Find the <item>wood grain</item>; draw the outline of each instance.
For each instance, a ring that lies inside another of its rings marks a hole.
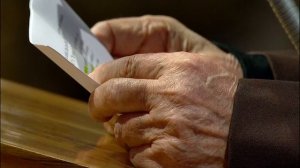
[[[28,161],[34,157],[37,162],[41,159],[43,163],[47,163],[47,157],[49,163],[59,160],[63,162],[55,162],[59,164],[47,164],[47,167],[54,167],[58,165],[63,165],[63,167],[71,167],[75,165],[89,167],[109,167],[107,168],[131,167],[128,160],[128,155],[125,149],[116,143],[113,137],[107,134],[101,124],[91,119],[88,113],[88,108],[87,103],[37,89],[1,79],[1,155],[10,158],[14,156]],[[68,165],[65,162],[74,163]],[[39,160],[37,156],[42,156]]]
[[[76,164],[71,163],[59,160],[45,156],[34,153],[33,152],[24,150],[10,146],[2,144],[1,145],[1,167],[8,168],[20,168],[18,167],[27,168],[39,168],[43,167],[60,168],[66,167],[71,168],[78,168],[83,167]]]

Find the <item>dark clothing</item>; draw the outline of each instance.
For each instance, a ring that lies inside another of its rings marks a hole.
[[[241,57],[249,57],[241,60],[247,65],[247,60],[251,64],[255,63],[255,57],[259,55],[259,59],[263,60],[261,65],[257,66],[243,66],[244,74],[249,74],[249,68],[260,67],[268,71],[269,67],[271,74],[267,72],[262,76],[253,76],[245,76],[249,79],[240,79],[235,97],[232,117],[228,140],[227,153],[226,152],[227,162],[227,166],[231,168],[298,168],[299,166],[299,57],[294,53],[276,53],[278,54],[245,54]],[[264,65],[266,59],[268,65]],[[260,57],[265,55],[265,59]]]

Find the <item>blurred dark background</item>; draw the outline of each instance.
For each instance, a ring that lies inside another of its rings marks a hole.
[[[118,17],[135,16],[139,16],[147,14],[153,14],[168,15],[176,18],[188,27],[209,39],[230,45],[241,50],[246,51],[285,50],[293,48],[283,30],[280,26],[266,0],[228,0],[224,1],[216,0],[150,0],[146,1],[134,0],[66,0],[70,5],[87,24],[91,26],[98,21]],[[87,101],[89,93],[33,46],[29,43],[28,38],[29,6],[29,0],[1,0],[1,78],[7,79],[36,87],[79,99]]]

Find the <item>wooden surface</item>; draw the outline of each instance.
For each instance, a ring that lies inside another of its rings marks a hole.
[[[38,154],[18,148],[7,145],[1,144],[1,167],[6,168],[21,168],[19,167],[26,168],[39,168],[43,167],[60,168],[64,167],[73,168],[78,168],[83,167],[78,165],[63,161],[52,158]]]
[[[128,156],[126,150],[119,146],[110,135],[105,132],[101,124],[91,119],[88,113],[88,107],[86,103],[26,86],[18,84],[2,79],[1,82],[1,157],[2,161],[1,165],[12,163],[24,163],[23,167],[30,162],[37,165],[41,164],[45,167],[77,167],[81,166],[90,167],[103,167],[108,168],[129,167]],[[16,162],[11,161],[15,158]]]

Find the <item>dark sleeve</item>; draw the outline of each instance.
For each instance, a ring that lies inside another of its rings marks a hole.
[[[222,43],[214,42],[217,46],[225,52],[230,53],[235,57],[236,57],[242,67],[244,78],[251,79],[269,79],[284,80],[299,81],[299,56],[296,52],[290,51],[263,52],[259,53],[258,52],[254,53],[246,53],[234,48],[228,46]]]
[[[269,64],[274,80],[250,79],[240,79],[236,93],[230,129],[229,133],[227,151],[227,163],[228,167],[233,168],[241,167],[246,168],[275,168],[279,167],[284,168],[299,168],[299,79],[299,57],[288,54],[264,54]]]
[[[295,81],[299,81],[299,54],[298,54],[295,52],[290,51],[287,51],[283,52],[266,52],[262,54],[265,55],[269,63],[269,65],[272,71],[274,79],[277,80]]]
[[[230,53],[238,60],[240,64],[243,71],[243,74],[244,78],[265,79],[274,79],[270,64],[266,55],[259,53],[248,53],[242,52],[237,49],[228,46],[224,44],[215,42],[216,45],[225,52]]]
[[[236,95],[228,140],[227,153],[228,164],[230,168],[280,168],[299,168],[299,82],[279,81],[246,79],[240,81]]]

